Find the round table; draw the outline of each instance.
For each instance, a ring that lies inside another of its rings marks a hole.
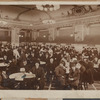
[[[15,87],[18,85],[20,85],[19,89],[26,89],[26,86],[28,90],[28,86],[30,88],[28,84],[32,81],[31,80],[35,78],[35,74],[29,73],[24,73],[18,72],[20,73],[14,73],[10,75],[9,74],[9,78],[12,80],[13,78],[15,81],[16,86]],[[27,82],[27,80],[28,80],[28,81]]]
[[[0,63],[0,69],[2,70],[6,70],[6,67],[9,65],[6,63]]]
[[[7,67],[9,65],[5,63],[0,63],[0,67]]]
[[[10,79],[15,79],[17,81],[18,80],[19,81],[23,81],[24,78],[34,78],[36,76],[34,74],[30,73],[24,73],[18,72],[20,73],[14,73],[9,76]]]
[[[6,70],[6,69],[8,65],[7,63],[0,63],[0,70],[2,71]]]

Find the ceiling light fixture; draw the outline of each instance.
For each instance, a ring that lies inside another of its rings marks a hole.
[[[8,23],[5,21],[0,21],[0,24],[5,25]]]
[[[40,10],[44,11],[42,10],[47,11],[54,11],[59,9],[60,7],[60,5],[56,5],[50,4],[52,5],[48,4],[43,5],[45,4],[41,5],[36,5],[36,7],[39,11]]]
[[[51,20],[43,20],[42,23],[45,24],[55,24],[55,20],[49,19]]]
[[[33,26],[33,24],[29,24],[29,26]]]

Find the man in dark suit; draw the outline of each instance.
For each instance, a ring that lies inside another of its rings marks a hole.
[[[47,83],[49,84],[52,80],[53,75],[54,77],[55,64],[53,57],[52,59],[51,57],[48,64],[47,62],[47,76],[46,74],[47,78]]]
[[[79,69],[76,68],[76,64],[74,62],[71,66],[71,67],[69,75],[69,83],[72,89],[76,89],[76,91],[79,84],[80,74],[80,73]]]
[[[4,47],[1,47],[0,52],[0,58],[3,58],[5,54],[5,51]]]
[[[35,67],[32,68],[32,73],[35,74],[36,78],[35,76],[35,81],[36,89],[42,90],[43,89],[44,89],[45,80],[44,79],[44,70],[41,66],[40,68],[40,64],[41,63],[37,62],[35,63]]]
[[[60,84],[58,85],[60,85],[59,88],[61,89],[65,89],[66,85],[66,71],[64,67],[64,65],[65,65],[63,61],[61,62],[60,63],[55,69],[55,72],[57,79]]]
[[[35,67],[35,63],[37,60],[34,53],[32,52],[31,51],[30,59],[30,63],[31,69],[34,65]]]
[[[27,62],[27,60],[26,60],[22,61],[22,62],[20,66],[20,68],[25,68],[26,73],[27,72],[30,72],[31,69]],[[20,70],[20,69],[19,68],[19,70]]]

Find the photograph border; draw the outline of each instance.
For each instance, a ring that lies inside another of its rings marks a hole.
[[[93,98],[91,99],[95,98],[93,99],[98,98],[100,98],[100,90],[85,90],[87,91],[81,90],[81,91],[79,90],[75,91],[74,89],[73,91],[67,90],[61,91],[63,90],[52,90],[54,91],[50,90],[0,90],[0,98],[79,98],[77,99],[82,98]],[[72,1],[64,1],[66,0],[60,1],[62,0],[58,1],[60,0],[56,1],[57,0],[53,1],[44,1],[46,0],[40,1],[41,0],[35,1],[37,0],[31,1],[23,1],[25,0],[21,1],[2,1],[4,0],[0,1],[0,5],[26,5],[39,4],[43,3],[44,4],[48,3],[53,4],[51,3],[56,4],[54,3],[62,4],[66,4],[70,5],[75,4],[93,5],[100,4],[100,1],[99,0],[95,0],[79,1],[80,0],[76,1],[78,0]]]

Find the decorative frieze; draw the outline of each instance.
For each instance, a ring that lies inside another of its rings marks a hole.
[[[8,23],[5,25],[1,23],[0,22],[0,27],[5,27],[14,28],[29,29],[36,29],[37,30],[46,28],[44,29],[48,28],[47,29],[52,26],[53,27],[59,28],[60,27],[66,27],[78,25],[83,24],[87,24],[91,25],[89,24],[99,23],[100,21],[100,15],[95,15],[93,16],[94,15],[86,17],[80,17],[82,16],[78,17],[73,17],[69,19],[64,19],[58,20],[57,19],[56,24],[50,25],[45,25],[41,23],[35,25],[35,24],[32,26],[31,27],[29,22],[17,21],[10,20],[6,19],[0,19],[1,20],[5,21]]]

